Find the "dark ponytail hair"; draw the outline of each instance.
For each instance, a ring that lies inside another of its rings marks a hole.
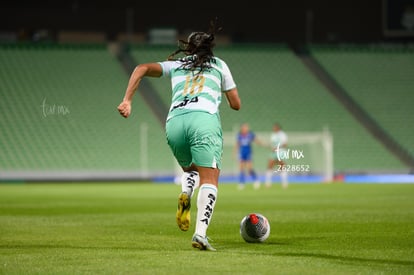
[[[178,42],[178,49],[169,56],[167,60],[179,60],[183,62],[182,68],[193,71],[198,70],[198,74],[211,67],[210,63],[212,62],[214,55],[212,50],[215,46],[214,39],[215,41],[215,34],[223,28],[217,28],[216,25],[217,17],[214,22],[212,19],[210,22],[210,27],[208,32],[193,32],[188,36],[187,41],[180,39]],[[174,57],[180,53],[183,53],[185,56],[181,58],[176,58]]]

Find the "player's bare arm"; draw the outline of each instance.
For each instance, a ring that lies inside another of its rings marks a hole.
[[[162,69],[160,64],[156,63],[144,63],[146,64],[141,64],[136,67],[132,73],[129,80],[125,94],[123,100],[119,105],[117,109],[123,117],[128,118],[131,112],[131,107],[132,99],[139,86],[140,82],[144,76],[155,77],[160,77],[162,74]]]
[[[239,110],[241,107],[241,102],[240,97],[239,97],[237,88],[234,88],[226,92],[225,93],[227,101],[230,107],[235,110]]]

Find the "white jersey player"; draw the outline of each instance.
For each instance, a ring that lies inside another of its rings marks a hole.
[[[288,142],[288,138],[287,134],[283,131],[278,123],[273,124],[273,131],[271,135],[271,143],[272,151],[268,163],[265,179],[265,183],[267,187],[270,187],[272,183],[272,176],[275,171],[274,169],[275,165],[279,165],[276,170],[280,175],[281,179],[282,187],[286,188],[288,185],[287,171],[284,168],[285,163],[285,159],[289,157],[289,152],[287,148]]]

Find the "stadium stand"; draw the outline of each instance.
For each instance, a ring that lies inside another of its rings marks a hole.
[[[0,108],[1,112],[0,123],[0,174],[3,178],[10,174],[24,177],[28,175],[44,176],[51,173],[57,177],[72,177],[76,174],[85,176],[123,177],[170,173],[175,169],[174,161],[165,140],[163,125],[143,99],[137,94],[132,115],[127,121],[117,114],[116,108],[123,96],[128,77],[118,60],[107,49],[105,45],[13,45],[0,45]],[[233,131],[241,122],[249,122],[254,131],[270,131],[274,121],[280,122],[286,131],[320,131],[327,127],[334,137],[334,170],[339,173],[398,171],[405,172],[408,168],[377,141],[326,89],[308,70],[290,48],[283,44],[271,44],[249,45],[218,46],[214,53],[227,62],[232,71],[243,101],[242,109],[238,112],[229,109],[224,101],[220,109],[224,131]],[[129,48],[131,54],[137,63],[165,60],[169,54],[175,50],[175,46],[153,45],[136,45]],[[168,107],[170,102],[170,79],[148,79],[148,83]],[[404,138],[403,129],[397,129],[402,142],[413,142]],[[257,162],[264,170],[266,161],[264,157]],[[353,74],[354,67],[348,62],[348,74]],[[231,151],[225,151],[224,158],[230,159]],[[372,83],[376,81],[374,74],[370,74]],[[405,70],[412,70],[408,62]],[[411,79],[407,77],[403,79],[409,84]],[[398,113],[404,113],[401,107]],[[377,57],[372,57],[374,64]],[[384,58],[380,53],[378,59]]]
[[[244,121],[249,122],[256,131],[268,131],[274,121],[279,121],[284,127],[286,131],[320,131],[327,126],[334,136],[334,164],[337,171],[359,172],[368,171],[407,171],[407,167],[402,163],[368,133],[327,90],[324,86],[313,77],[290,48],[282,44],[275,45],[242,45],[219,47],[215,50],[215,54],[225,60],[231,68],[243,101],[243,106],[241,112],[235,112],[226,107],[226,103],[222,104],[221,108],[223,127],[224,131],[231,131],[237,125]],[[163,60],[176,48],[163,46],[153,46],[147,51],[144,46],[131,48],[136,61],[143,62],[158,60]],[[165,102],[169,103],[169,81],[152,80],[152,85],[159,91]],[[259,165],[264,166],[264,162],[259,160]]]
[[[135,45],[130,48],[130,53],[133,58],[137,64],[158,61],[162,61],[166,60],[170,54],[176,50],[176,46],[166,45],[151,45],[151,47],[144,45]],[[169,107],[171,102],[171,85],[169,79],[166,78],[161,80],[148,78],[148,80],[153,88],[157,91],[164,105]]]
[[[256,116],[261,115],[255,120],[269,125],[271,120],[280,120],[287,131],[314,131],[327,126],[334,135],[334,164],[336,170],[356,171],[395,170],[404,169],[404,165],[393,156],[358,123],[331,94],[327,92],[326,88],[311,75],[291,50],[284,47],[273,47],[266,51],[251,48],[241,49],[239,53],[232,51],[236,58],[249,64],[249,68],[235,73],[239,80],[239,84],[245,100],[244,111]],[[254,50],[258,50],[254,56],[248,55]],[[229,62],[238,63],[229,56]]]
[[[75,46],[43,45],[1,45],[0,50],[0,91],[1,97],[0,138],[1,142],[0,157],[0,173],[5,177],[11,173],[22,177],[55,175],[54,177],[75,177],[76,172],[84,177],[99,175],[109,179],[114,172],[120,178],[139,172],[146,172],[148,163],[157,163],[156,168],[160,170],[171,168],[171,162],[166,167],[160,159],[169,159],[156,151],[149,155],[147,160],[140,159],[140,125],[152,125],[148,129],[149,143],[157,142],[156,148],[162,148],[163,130],[143,101],[137,100],[134,104],[134,111],[130,119],[126,120],[119,115],[116,108],[122,99],[128,78],[115,58],[108,53],[106,46],[94,45]]]
[[[414,80],[413,76],[414,72],[414,49],[412,48],[395,45],[391,46],[378,45],[360,46],[347,45],[339,47],[315,46],[311,47],[312,55],[325,67],[341,86],[345,88],[349,95],[363,107],[376,121],[390,135],[400,144],[401,144],[410,155],[414,157],[414,129],[408,125],[414,120],[413,106],[414,102]]]

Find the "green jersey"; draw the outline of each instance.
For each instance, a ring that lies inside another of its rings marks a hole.
[[[172,96],[171,104],[167,118],[167,121],[173,117],[194,111],[198,111],[207,112],[211,114],[215,114],[219,112],[219,107],[222,97],[222,93],[230,90],[236,87],[231,73],[226,63],[219,58],[213,57],[210,63],[210,67],[205,69],[201,74],[196,70],[188,70],[183,67],[184,61],[182,60],[158,62],[162,66],[163,76],[168,76],[171,78]]]

